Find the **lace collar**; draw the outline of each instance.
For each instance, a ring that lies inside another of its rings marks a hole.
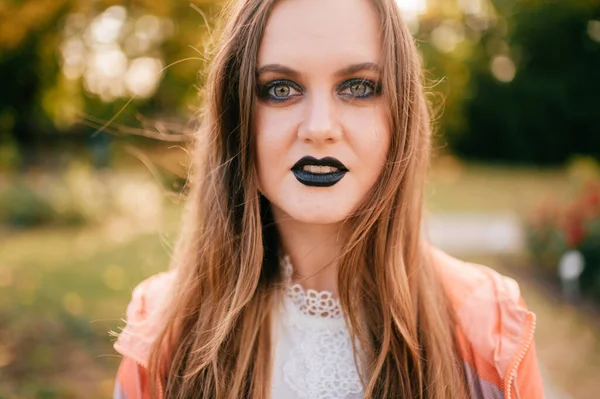
[[[333,297],[332,293],[328,291],[318,291],[311,289],[305,290],[301,284],[297,283],[292,283],[293,268],[289,256],[285,255],[281,261],[285,283],[286,281],[285,295],[300,311],[306,315],[317,318],[334,319],[343,319],[343,313],[339,299]]]

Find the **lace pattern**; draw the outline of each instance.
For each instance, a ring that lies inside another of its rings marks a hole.
[[[288,256],[282,260],[287,286],[284,301],[287,310],[283,330],[287,342],[285,360],[282,367],[283,379],[288,388],[299,399],[362,399],[363,391],[358,372],[355,365],[352,342],[344,322],[340,302],[328,291],[305,290],[300,284],[291,284],[293,269]]]
[[[292,284],[291,280],[293,272],[293,268],[290,261],[289,256],[285,256],[282,261],[284,269],[284,273],[287,283],[286,295],[298,308],[301,312],[307,315],[325,318],[337,319],[343,316],[341,305],[339,300],[334,298],[332,293],[328,291],[318,291],[311,289],[306,290],[298,283]]]
[[[293,348],[288,359],[283,368],[284,381],[289,387],[294,392],[302,399],[331,399],[336,398],[353,399],[362,397],[362,386],[354,362],[352,344],[347,332],[342,329],[335,328],[319,330],[307,331],[298,335],[299,341]]]

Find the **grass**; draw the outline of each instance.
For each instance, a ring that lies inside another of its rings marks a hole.
[[[576,171],[572,171],[556,168],[530,168],[501,165],[473,164],[465,164],[452,157],[446,156],[437,160],[432,169],[427,187],[427,201],[429,210],[433,212],[454,212],[467,213],[492,212],[526,214],[541,203],[548,201],[567,201],[576,191],[581,183]]]
[[[113,340],[107,332],[119,329],[133,287],[144,278],[167,268],[171,244],[176,234],[181,207],[165,200],[159,229],[150,230],[138,229],[127,220],[108,220],[101,224],[74,228],[44,228],[16,231],[0,231],[0,382],[0,399],[33,398],[103,398],[111,396],[113,380],[119,361],[111,346]],[[570,175],[562,170],[542,170],[462,164],[450,158],[443,158],[436,163],[428,189],[428,206],[434,212],[528,212],[533,206],[551,195],[560,199],[567,198],[576,186]],[[541,310],[547,301],[541,300],[536,306]],[[549,304],[546,313],[551,314],[553,308]],[[552,342],[548,340],[542,345],[551,346]]]
[[[112,342],[109,332],[122,326],[125,309],[135,285],[147,276],[166,269],[179,215],[179,207],[171,205],[165,211],[166,226],[161,232],[136,234],[116,240],[107,226],[72,229],[41,229],[20,231],[0,238],[0,376],[0,398],[111,398],[113,379],[119,360],[111,346]]]

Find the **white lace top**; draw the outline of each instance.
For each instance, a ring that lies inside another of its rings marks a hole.
[[[285,257],[282,262],[287,283],[282,309],[274,328],[275,343],[271,397],[290,399],[351,399],[364,397],[358,373],[355,366],[352,343],[344,321],[340,304],[329,291],[304,290],[301,284],[291,284],[292,268],[289,258]]]

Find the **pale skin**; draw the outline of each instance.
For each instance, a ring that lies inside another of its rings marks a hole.
[[[282,0],[276,4],[268,20],[258,55],[258,98],[254,112],[254,128],[256,133],[257,169],[260,191],[271,203],[285,253],[290,256],[294,269],[294,278],[301,279],[304,288],[330,291],[337,297],[337,260],[347,235],[341,228],[342,222],[353,213],[374,186],[385,165],[390,142],[390,133],[385,100],[381,94],[380,79],[381,39],[378,14],[368,0]],[[349,171],[340,182],[331,187],[311,187],[301,184],[291,172],[291,168],[302,156],[334,157],[341,161]]]

